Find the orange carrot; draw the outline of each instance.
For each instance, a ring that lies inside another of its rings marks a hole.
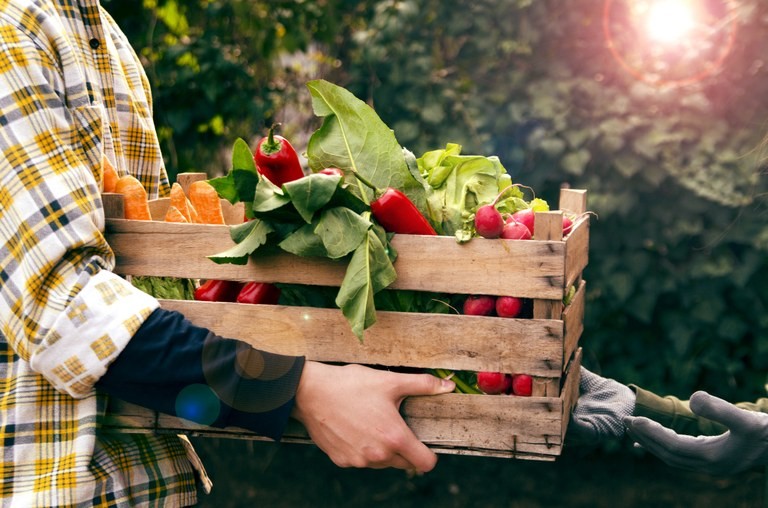
[[[204,180],[200,180],[190,184],[189,189],[189,199],[199,216],[196,222],[207,224],[225,224],[222,208],[221,201],[216,190],[211,184]]]
[[[189,221],[183,214],[179,209],[172,205],[170,205],[167,210],[164,219],[167,222],[171,222],[188,223]]]
[[[115,185],[115,192],[123,195],[124,213],[126,219],[143,220],[151,220],[150,210],[148,203],[148,196],[146,191],[138,179],[130,175],[126,175],[118,179]]]
[[[103,192],[110,193],[114,193],[116,183],[119,177],[117,171],[106,156],[104,156],[102,164],[103,168]]]
[[[170,193],[170,205],[174,207],[183,215],[187,222],[194,222],[193,217],[197,214],[186,195],[182,187],[178,182],[173,182]]]

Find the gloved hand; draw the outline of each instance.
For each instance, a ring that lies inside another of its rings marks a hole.
[[[721,399],[699,390],[692,395],[689,402],[690,408],[695,414],[720,423],[727,427],[729,431],[717,436],[696,436],[680,435],[656,422],[643,417],[628,417],[624,419],[628,434],[639,445],[672,466],[718,475],[736,473],[757,465],[768,465],[768,414],[741,409]]]
[[[593,444],[610,439],[619,439],[624,436],[625,430],[623,418],[632,415],[635,407],[635,394],[630,388],[612,379],[603,378],[582,367],[580,371],[580,396],[575,405],[570,425],[570,429],[580,443]]]

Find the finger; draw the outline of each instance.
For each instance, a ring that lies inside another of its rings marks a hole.
[[[453,392],[455,388],[455,382],[428,374],[407,374],[393,373],[392,375],[397,377],[397,381],[392,384],[397,387],[398,394],[402,396],[417,395],[435,395]]]
[[[400,455],[393,455],[387,463],[375,466],[372,467],[377,469],[388,468],[394,468],[404,470],[412,470],[416,469],[414,465],[410,462]]]
[[[684,435],[680,435],[652,420],[642,417],[628,417],[624,419],[628,435],[642,447],[668,464],[678,467],[693,468],[704,461],[702,457],[702,445],[705,438]]]
[[[407,469],[413,469],[421,473],[425,473],[431,471],[436,465],[438,456],[423,443],[414,437],[414,442],[407,446],[400,452],[400,456],[411,465]]]
[[[705,418],[718,422],[735,431],[750,431],[754,423],[754,419],[749,411],[743,410],[728,402],[720,398],[711,395],[703,391],[697,391],[691,397],[689,402],[690,408],[694,413]]]

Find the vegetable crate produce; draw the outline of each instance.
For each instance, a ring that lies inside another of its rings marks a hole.
[[[417,436],[436,452],[553,461],[561,452],[571,410],[578,395],[580,352],[578,344],[583,328],[586,283],[581,277],[588,260],[589,226],[585,190],[562,189],[558,211],[535,212],[535,239],[519,240],[477,238],[461,243],[454,236],[394,234],[390,245],[398,252],[394,266],[398,277],[387,290],[407,292],[520,297],[531,304],[530,316],[515,318],[463,314],[461,309],[440,313],[378,310],[375,324],[366,329],[363,338],[353,332],[340,309],[315,306],[161,299],[162,307],[181,312],[195,324],[209,328],[217,334],[247,342],[257,348],[324,362],[355,363],[401,371],[523,373],[531,377],[530,396],[456,393],[408,398],[401,407],[404,417]],[[116,271],[126,276],[240,281],[303,286],[308,293],[339,287],[346,274],[343,261],[319,257],[303,257],[277,250],[252,254],[244,264],[216,264],[209,257],[234,246],[229,225],[243,222],[243,208],[223,200],[225,224],[176,223],[166,220],[169,199],[149,203],[153,220],[125,220],[121,195],[104,193],[107,240],[116,253]],[[261,439],[243,429],[207,427],[124,403],[114,403],[105,422],[106,429],[119,432],[162,433]],[[296,421],[285,432],[285,442],[310,442],[306,433]],[[576,218],[563,238],[563,209]],[[187,189],[196,176],[181,174],[178,181]]]

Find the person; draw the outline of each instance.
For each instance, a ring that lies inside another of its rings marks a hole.
[[[703,391],[697,391],[686,401],[670,395],[660,396],[633,384],[625,385],[613,379],[603,377],[581,367],[580,394],[573,411],[571,426],[576,439],[582,443],[596,443],[628,437],[641,447],[671,466],[716,475],[734,474],[756,466],[768,465],[768,398],[760,398],[756,401],[733,404]]]
[[[151,198],[168,195],[169,185],[152,119],[152,103],[148,80],[128,40],[97,0],[0,0],[0,341],[0,498],[5,506],[185,506],[197,503],[199,489],[208,490],[211,485],[189,442],[179,436],[108,434],[99,427],[112,397],[221,426],[236,425],[279,440],[290,417],[304,424],[314,442],[339,466],[431,470],[437,456],[415,437],[398,412],[400,403],[407,396],[452,392],[454,383],[426,374],[393,373],[357,365],[340,366],[267,353],[193,325],[180,314],[161,309],[157,301],[112,272],[116,260],[103,235],[105,222],[100,193],[105,159],[122,175],[131,174],[140,180]]]

